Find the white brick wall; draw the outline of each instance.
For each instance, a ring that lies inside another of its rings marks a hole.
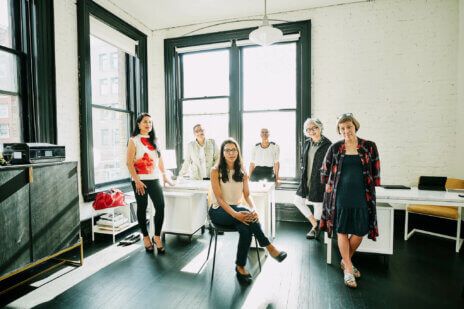
[[[68,0],[65,1],[59,0],[54,1],[55,43],[56,79],[56,88],[57,110],[58,144],[65,145],[67,160],[74,161],[80,161],[79,122],[79,100],[78,77],[78,61],[77,38],[77,9],[74,1]],[[80,180],[79,182],[79,192],[81,187]],[[79,199],[82,201],[82,194]],[[80,171],[80,163],[78,168]]]
[[[457,120],[456,148],[455,159],[456,157],[455,167],[453,175],[455,177],[464,177],[464,162],[463,158],[464,150],[464,0],[459,0],[459,37],[458,62],[459,66],[458,89],[458,94],[457,111],[456,113],[458,121]]]
[[[271,17],[288,20],[312,20],[312,113],[323,121],[327,128],[325,134],[334,141],[340,138],[335,132],[336,117],[342,112],[353,112],[361,123],[360,137],[374,140],[378,145],[382,162],[382,177],[384,183],[416,184],[419,175],[456,175],[456,168],[459,162],[456,156],[456,140],[462,145],[464,141],[457,139],[457,86],[458,24],[458,1],[394,0],[377,0],[372,2],[338,6],[280,14]],[[164,38],[180,36],[202,25],[154,31],[154,42],[161,42]],[[156,82],[154,92],[155,109],[164,112],[164,83]],[[161,43],[157,43],[158,49],[153,51],[157,66],[163,68],[163,52]],[[245,27],[250,24],[233,24],[215,27],[213,31],[219,31]],[[154,80],[164,79],[163,73],[156,69]]]
[[[54,0],[55,22],[55,47],[56,69],[57,122],[58,132],[58,144],[66,146],[66,150],[67,160],[79,161],[79,171],[80,169],[80,143],[79,120],[79,100],[78,77],[78,56],[77,33],[77,8],[75,0]],[[147,34],[148,40],[152,39],[151,32],[144,25],[123,12],[106,0],[100,0],[95,2],[97,2],[115,14],[141,31]],[[81,175],[79,175],[79,190],[81,193]],[[80,203],[83,205],[82,193],[80,196]],[[86,209],[82,208],[82,213],[88,213]],[[149,53],[148,62],[152,58]]]
[[[343,112],[353,112],[361,123],[360,137],[371,139],[377,142],[381,155],[383,183],[415,184],[419,175],[450,175],[464,178],[464,169],[461,158],[464,151],[463,126],[458,120],[464,119],[464,79],[463,0],[377,0],[372,2],[359,3],[279,14],[271,17],[289,20],[312,20],[312,114],[321,118],[326,126],[326,135],[334,141],[339,138],[334,129],[337,115]],[[55,0],[55,28],[59,143],[66,145],[69,159],[79,160],[78,92],[77,67],[77,29],[75,0]],[[161,144],[165,144],[164,52],[163,39],[170,37],[178,37],[204,24],[152,32],[148,40],[149,99],[149,111],[155,119],[155,125]],[[98,2],[145,33],[150,33],[144,25],[106,0]],[[216,27],[207,31],[218,31],[249,27],[257,24],[237,23]]]

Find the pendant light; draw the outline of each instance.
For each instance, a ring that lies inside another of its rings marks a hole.
[[[267,0],[264,0],[264,13],[263,22],[261,26],[260,26],[249,34],[249,40],[256,44],[263,46],[268,46],[278,42],[282,40],[283,34],[281,30],[276,28],[269,24],[267,13]]]

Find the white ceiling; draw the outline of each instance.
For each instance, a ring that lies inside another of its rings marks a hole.
[[[142,23],[150,29],[155,30],[201,23],[219,21],[229,19],[245,18],[253,16],[261,16],[264,12],[264,0],[109,0],[109,1]],[[364,0],[267,0],[267,7],[268,14],[285,12],[356,2],[361,2]]]

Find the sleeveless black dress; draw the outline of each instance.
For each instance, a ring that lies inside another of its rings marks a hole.
[[[366,192],[363,174],[363,167],[359,155],[345,155],[342,166],[341,173],[336,193],[336,217],[334,226],[337,233],[348,234],[353,234],[361,237],[367,234],[369,230],[368,223],[368,211],[366,197]]]

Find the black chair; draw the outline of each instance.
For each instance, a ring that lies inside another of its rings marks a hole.
[[[215,240],[214,245],[213,262],[213,265],[211,278],[211,282],[212,282],[214,277],[215,261],[216,256],[217,240],[218,233],[223,232],[223,233],[230,232],[237,232],[239,231],[235,228],[230,226],[226,226],[215,224],[214,224],[210,218],[209,213],[208,211],[207,214],[207,218],[211,231],[210,229],[211,234],[208,251],[207,257],[205,263],[209,260],[209,258],[212,242],[214,236]],[[256,250],[259,267],[260,273],[261,271],[261,264],[258,243],[256,237],[254,237],[255,241]]]

